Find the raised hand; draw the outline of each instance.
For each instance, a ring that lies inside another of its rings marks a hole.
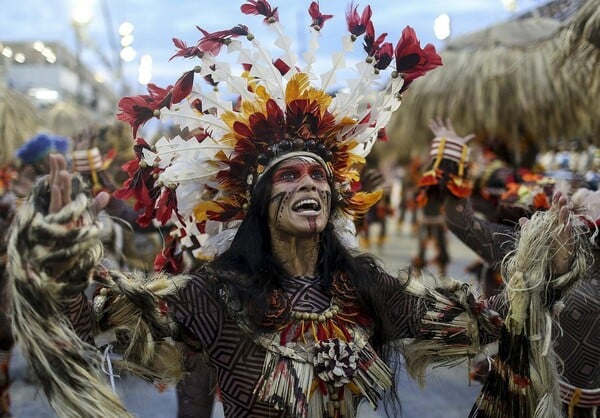
[[[573,235],[574,231],[571,222],[572,206],[568,198],[560,192],[556,192],[552,198],[552,208],[549,210],[554,210],[558,211],[558,222],[562,224],[554,238],[551,250],[552,258],[552,270],[555,275],[559,276],[567,272],[570,267],[574,257]],[[519,221],[521,228],[526,227],[529,220],[526,218],[520,218]]]
[[[467,159],[469,150],[467,144],[475,135],[471,134],[464,137],[459,136],[455,131],[449,118],[444,122],[439,118],[430,120],[429,127],[436,136],[431,143],[430,151],[430,155],[438,165],[442,158],[454,161],[460,163],[464,163]]]
[[[50,190],[50,201],[48,209],[49,213],[56,213],[71,202],[72,184],[72,174],[67,169],[67,162],[62,154],[53,154],[49,155],[50,173],[48,179]],[[110,197],[107,193],[101,192],[94,198],[94,208],[97,212],[107,205]]]
[[[48,179],[50,190],[50,203],[48,209],[49,213],[55,213],[59,211],[71,201],[71,178],[72,176],[67,169],[67,164],[65,158],[60,154],[52,154],[49,156],[50,174],[48,175]]]
[[[439,117],[438,118],[429,120],[429,127],[436,137],[444,137],[449,139],[453,139],[461,143],[461,144],[465,144],[475,137],[475,135],[471,133],[464,137],[459,136],[455,131],[451,121],[448,117],[445,122]]]

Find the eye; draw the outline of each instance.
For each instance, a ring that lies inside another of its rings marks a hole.
[[[314,168],[311,173],[311,177],[316,180],[324,180],[326,179],[326,175],[325,170],[321,167],[317,167],[319,168]]]
[[[276,180],[279,181],[285,181],[294,180],[297,176],[296,177],[296,172],[293,170],[281,170],[277,172]]]

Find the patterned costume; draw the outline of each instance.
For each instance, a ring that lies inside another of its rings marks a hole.
[[[600,399],[600,352],[599,348],[600,328],[600,251],[596,247],[593,251],[593,263],[579,283],[564,297],[565,308],[560,315],[560,329],[555,329],[556,340],[554,346],[558,356],[562,362],[560,368],[562,376],[561,387],[564,402],[575,406],[580,402],[588,411],[576,409],[575,417],[593,416],[591,407],[598,407]],[[502,260],[513,248],[512,237],[515,233],[515,228],[488,222],[475,216],[467,201],[451,197],[446,202],[446,219],[448,227],[454,234],[479,255],[491,266],[498,269]]]
[[[591,251],[591,265],[572,290],[565,294],[563,299],[564,307],[560,315],[560,325],[554,328],[554,348],[559,359],[560,387],[565,413],[568,417],[594,417],[600,402],[600,352],[599,348],[600,339],[600,248],[593,244]],[[469,199],[459,197],[452,193],[439,193],[429,191],[429,199],[445,204],[445,220],[448,227],[457,237],[480,256],[491,270],[500,271],[505,257],[515,250],[514,245],[518,227],[506,223],[502,224],[483,219],[475,214]],[[596,201],[586,202],[588,214],[584,211],[584,215],[593,217],[600,208],[600,200],[596,198]],[[531,215],[532,210],[521,207],[514,210],[522,216]],[[446,167],[452,167],[451,162],[446,160]],[[589,233],[593,233],[596,227],[592,226]],[[582,205],[578,198],[574,203]],[[539,204],[540,208],[548,206]],[[515,224],[518,220],[513,216]],[[538,196],[539,201],[544,196]],[[509,215],[506,209],[504,215]]]
[[[194,255],[214,258],[191,274],[141,277],[100,267],[102,251],[94,205],[77,177],[68,176],[63,159],[53,158],[54,173],[39,184],[15,220],[9,241],[9,268],[13,293],[13,325],[33,369],[39,375],[50,402],[60,416],[129,417],[98,370],[126,370],[158,383],[174,384],[183,377],[183,349],[206,353],[216,374],[227,417],[354,418],[358,399],[365,399],[375,407],[383,392],[394,392],[394,371],[388,355],[403,352],[412,376],[423,381],[426,367],[433,363],[452,365],[476,354],[492,338],[514,338],[523,349],[519,361],[532,369],[516,370],[506,375],[509,385],[518,379],[522,387],[514,403],[500,411],[508,418],[516,407],[529,417],[539,408],[555,416],[558,393],[552,387],[557,375],[538,354],[545,347],[547,316],[537,315],[555,307],[556,299],[547,297],[547,291],[568,289],[586,266],[580,240],[574,239],[563,250],[555,240],[577,237],[578,225],[565,224],[566,200],[533,221],[518,245],[533,238],[536,225],[547,229],[546,242],[537,247],[544,255],[556,249],[556,255],[531,266],[521,248],[507,272],[514,281],[511,292],[489,301],[479,301],[466,284],[448,279],[430,285],[406,274],[396,278],[385,273],[372,256],[355,253],[346,232],[382,195],[357,188],[365,158],[409,83],[442,63],[432,45],[421,48],[413,30],[407,26],[396,48],[375,35],[369,6],[360,15],[352,5],[346,17],[350,34],[343,40],[346,52],[363,33],[367,60],[356,65],[357,77],[333,97],[326,92],[344,64],[343,54],[334,55],[332,70],[322,74],[320,86],[313,86],[314,50],[304,55],[308,64],[301,70],[278,21],[277,9],[260,0],[241,5],[243,13],[263,15],[284,55],[275,61],[244,24],[213,34],[201,29],[204,36],[194,48],[177,39],[178,56],[200,58],[202,65],[184,74],[174,86],[167,89],[149,86],[149,96],[122,99],[120,116],[136,129],[150,117],[172,118],[194,138],[162,138],[152,146],[138,137],[135,160],[127,165],[130,177],[118,195],[136,198],[144,222],[175,223],[173,246],[161,253],[159,262],[173,266],[180,246],[193,250]],[[197,72],[214,86],[222,82],[241,96],[237,105],[215,93],[192,89]],[[231,73],[229,64],[215,58],[223,46],[237,55],[246,70],[240,77]],[[309,8],[315,41],[329,16],[322,14],[316,1]],[[107,365],[90,343],[123,356]],[[393,59],[396,67],[382,89],[371,90]],[[487,417],[487,397],[474,406],[472,417]],[[83,293],[91,281],[99,287],[90,306]],[[542,377],[529,382],[529,371]],[[244,36],[250,48],[236,38]]]

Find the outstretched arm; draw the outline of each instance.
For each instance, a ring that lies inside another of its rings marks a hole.
[[[66,172],[66,163],[62,157],[51,156],[51,174],[36,184],[30,197],[20,208],[12,224],[8,242],[9,263],[7,267],[11,297],[10,302],[13,330],[30,365],[37,375],[52,407],[61,416],[91,416],[124,417],[129,416],[112,390],[105,384],[99,373],[102,357],[77,335],[59,307],[60,302],[73,317],[85,318],[87,324],[86,333],[91,329],[91,318],[82,295],[88,285],[89,273],[102,257],[102,245],[98,238],[99,229],[95,222],[95,215],[93,205],[81,188],[83,184]],[[83,399],[94,399],[98,404],[93,407]]]
[[[497,268],[506,254],[512,250],[517,230],[516,226],[500,224],[488,221],[476,215],[468,198],[461,198],[448,194],[443,197],[444,214],[447,227],[458,238],[493,268]],[[429,199],[436,198],[430,195]]]
[[[90,345],[92,332],[97,328],[96,319],[112,332],[104,333],[106,346],[122,344],[126,357],[117,365],[132,372],[162,383],[173,383],[181,377],[180,348],[171,340],[163,338],[176,336],[179,328],[166,311],[162,299],[168,295],[175,294],[189,279],[182,276],[135,279],[130,275],[117,272],[110,272],[98,266],[103,254],[96,214],[106,201],[106,195],[100,194],[92,201],[82,180],[68,172],[63,158],[52,156],[51,160],[51,174],[35,186],[33,193],[17,214],[10,234],[8,250],[11,255],[8,267],[12,298],[11,305],[15,333],[29,362],[44,385],[44,389],[51,405],[60,416],[102,416],[119,418],[130,416],[106,382],[102,372],[103,354]],[[82,293],[93,280],[103,288],[94,301],[94,315]],[[87,340],[82,342],[73,327]],[[119,335],[126,338],[116,340]]]
[[[505,329],[499,341],[498,357],[494,361],[494,369],[487,379],[470,416],[488,415],[504,409],[504,416],[560,416],[561,406],[558,382],[557,360],[552,347],[552,315],[561,305],[556,303],[564,291],[569,289],[579,278],[584,276],[590,258],[582,225],[571,209],[568,198],[557,192],[552,199],[552,206],[548,211],[535,213],[530,220],[522,218],[520,235],[514,252],[504,265],[508,311],[505,320]],[[506,411],[506,397],[511,399],[511,411]]]
[[[450,120],[443,121],[438,118],[430,121],[429,126],[435,136],[432,142],[430,154],[437,162],[439,180],[436,187],[431,189],[428,193],[428,198],[443,200],[446,224],[454,234],[493,268],[498,267],[505,255],[512,250],[516,228],[509,225],[498,224],[481,218],[476,215],[470,201],[470,182],[467,178],[466,167],[468,161],[469,149],[467,145],[474,135],[461,136],[457,134]]]

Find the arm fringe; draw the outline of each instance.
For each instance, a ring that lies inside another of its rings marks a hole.
[[[415,339],[405,346],[404,354],[409,375],[418,381],[419,385],[424,386],[427,368],[432,365],[439,367],[453,367],[476,355],[481,349],[479,335],[481,329],[491,335],[499,334],[499,330],[502,324],[499,314],[488,308],[486,303],[478,302],[476,296],[467,284],[445,277],[435,279],[435,283],[425,283],[421,279],[411,278],[406,288],[408,292],[425,299],[428,309],[426,315],[422,318],[419,338]]]
[[[184,377],[183,355],[180,344],[174,341],[173,337],[178,338],[179,326],[168,316],[168,306],[161,299],[178,291],[189,281],[189,275],[170,276],[159,274],[148,278],[112,271],[107,275],[97,276],[96,281],[104,286],[94,298],[94,310],[100,324],[107,324],[96,340],[98,346],[109,343],[119,352],[123,354],[123,359],[114,362],[117,366],[150,382],[166,385],[174,385]]]
[[[559,213],[555,207],[548,211],[535,213],[531,220],[522,228],[518,243],[513,254],[504,261],[503,268],[504,277],[508,277],[507,292],[510,305],[506,323],[509,336],[507,341],[513,350],[521,345],[523,355],[499,365],[507,379],[509,385],[514,385],[514,379],[523,377],[517,370],[523,370],[530,383],[523,388],[525,401],[523,406],[528,417],[545,418],[558,418],[562,416],[558,378],[557,358],[552,347],[552,313],[562,304],[555,296],[562,294],[586,274],[591,254],[585,226],[576,216],[571,215],[570,224],[573,230],[571,241],[560,243],[556,240],[566,226],[559,220]],[[557,252],[566,246],[572,246],[573,260],[569,271],[559,276],[553,273],[553,260]]]
[[[182,378],[184,369],[181,347],[174,340],[178,335],[178,327],[168,314],[168,306],[161,300],[166,296],[174,294],[187,283],[190,277],[157,275],[147,278],[103,270],[99,263],[103,255],[96,215],[87,194],[78,192],[83,189],[82,180],[76,176],[73,181],[74,200],[56,214],[45,214],[41,208],[48,199],[48,185],[45,180],[37,184],[31,197],[20,209],[12,225],[8,243],[8,283],[12,327],[30,367],[43,383],[43,389],[51,406],[60,417],[120,418],[131,417],[101,371],[103,356],[97,348],[81,339],[77,332],[90,331],[90,324],[98,331],[105,331],[96,343],[102,341],[124,350],[122,359],[115,361],[116,365],[153,383],[174,384]],[[94,299],[94,309],[84,304],[88,301],[81,295],[92,282],[101,287]],[[77,321],[71,323],[66,316],[74,311]]]
[[[47,191],[47,182],[37,184],[35,194],[18,212],[11,227],[7,250],[9,257],[7,268],[11,320],[14,333],[32,370],[43,384],[43,389],[51,406],[60,417],[76,418],[85,417],[102,417],[117,418],[130,417],[119,399],[99,373],[102,358],[99,352],[80,339],[64,315],[59,311],[56,300],[68,298],[75,291],[82,291],[88,284],[87,271],[99,261],[102,255],[102,245],[97,239],[97,229],[89,202],[83,198],[77,198],[57,214],[47,216],[37,211],[34,205],[36,196]],[[51,255],[56,248],[67,248],[63,260],[55,260]],[[78,222],[81,226],[74,235],[68,226],[69,222]],[[44,231],[42,243],[33,230]],[[53,225],[47,217],[59,223]]]

